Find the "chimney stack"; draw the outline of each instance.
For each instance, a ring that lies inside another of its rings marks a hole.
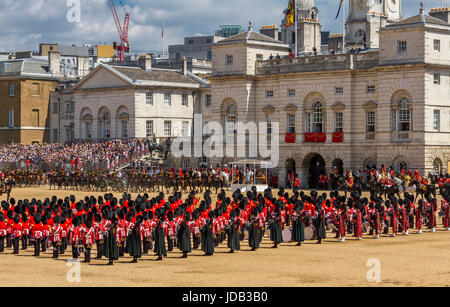
[[[450,22],[450,7],[444,7],[446,8],[441,8],[431,9],[430,13],[428,14],[431,16],[442,20],[448,23]]]
[[[139,65],[142,69],[147,70],[151,70],[152,68],[152,59],[150,54],[144,54],[146,55],[141,55],[138,60]]]
[[[187,57],[186,59],[185,55],[182,60],[183,62],[183,64],[182,71],[184,75],[187,75],[188,71]]]

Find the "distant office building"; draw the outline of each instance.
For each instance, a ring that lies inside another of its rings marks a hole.
[[[220,25],[218,30],[216,30],[215,35],[220,37],[227,38],[238,34],[244,31],[245,29],[241,27],[243,26],[237,25]]]
[[[213,44],[223,39],[222,37],[214,36],[196,36],[194,37],[184,37],[184,45],[173,45],[169,46],[169,59],[181,59],[184,57],[191,59],[199,59],[211,61],[212,58],[211,47]]]
[[[115,55],[115,51],[111,45],[98,45],[94,46],[88,45],[78,46],[74,45],[68,46],[60,46],[57,44],[43,44],[45,43],[39,45],[39,56],[44,57],[48,57],[51,53],[55,58],[59,58],[60,64],[60,70],[62,75],[68,78],[81,78],[85,76],[102,62],[111,62]],[[24,58],[31,57],[31,55],[27,56],[25,54]]]

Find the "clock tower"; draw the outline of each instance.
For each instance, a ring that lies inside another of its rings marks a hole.
[[[294,50],[297,44],[297,53],[303,53],[320,52],[321,46],[321,26],[319,18],[319,10],[315,5],[313,0],[297,0],[296,3],[297,8],[296,13],[298,31],[297,32],[297,38],[295,32],[295,26],[293,25],[288,28],[286,26],[286,18],[282,21],[281,30],[283,43],[289,44],[292,50]],[[299,41],[295,43],[296,38]]]
[[[394,22],[398,21],[402,19],[401,0],[385,0],[384,2],[385,12],[388,17],[388,22]]]
[[[349,0],[349,13],[346,25],[346,43],[348,49],[355,48],[359,48],[363,49],[370,48],[379,48],[379,40],[378,31],[389,23],[399,21],[401,18],[401,0]]]

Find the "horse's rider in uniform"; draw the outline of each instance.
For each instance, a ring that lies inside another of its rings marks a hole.
[[[354,183],[354,179],[352,173],[353,172],[349,172],[347,176],[346,182],[348,187],[351,188],[353,188]]]

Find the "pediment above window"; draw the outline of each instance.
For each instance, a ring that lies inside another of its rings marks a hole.
[[[297,112],[297,108],[299,108],[295,105],[293,104],[289,104],[283,109],[289,114],[295,114]]]
[[[341,102],[337,101],[339,102],[335,102],[331,107],[334,111],[342,110],[345,109],[346,105]]]
[[[276,110],[275,107],[269,104],[270,105],[266,105],[263,109],[263,111],[266,115],[273,114],[275,111]]]
[[[369,101],[367,102],[363,105],[364,110],[365,109],[376,109],[378,105],[377,104],[377,103],[373,101]]]

